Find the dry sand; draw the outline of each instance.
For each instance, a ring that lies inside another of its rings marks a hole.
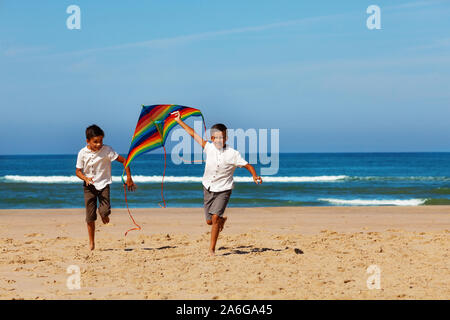
[[[0,210],[1,253],[0,258],[0,299],[450,299],[449,243],[450,237],[450,206],[419,206],[415,207],[298,207],[276,208],[229,208],[226,213],[229,218],[219,238],[216,257],[208,257],[209,227],[204,223],[202,208],[176,209],[134,209],[133,214],[144,230],[132,231],[125,239],[124,232],[132,226],[125,209],[113,209],[110,225],[102,225],[101,220],[97,219],[96,248],[92,253],[89,249],[83,209],[21,210]],[[67,269],[71,264],[80,267],[81,288],[70,290],[67,286]],[[380,289],[369,289],[367,268],[375,264],[379,269]]]

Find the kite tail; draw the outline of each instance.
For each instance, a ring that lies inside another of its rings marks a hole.
[[[166,150],[164,145],[162,145],[162,146],[164,150],[164,169],[162,178],[161,187],[161,195],[163,202],[164,206],[160,206],[162,205],[159,203],[158,203],[161,208],[166,208],[166,205],[165,200],[163,194],[163,187],[165,174],[166,166]]]
[[[126,205],[128,213],[133,223],[136,227],[134,228],[132,228],[125,232],[125,236],[127,236],[128,232],[134,230],[141,230],[141,228],[135,221],[129,209],[127,200],[126,185],[125,183],[124,186],[124,192]]]

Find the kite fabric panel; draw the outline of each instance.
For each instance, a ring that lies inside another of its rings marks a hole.
[[[132,160],[138,156],[164,146],[167,138],[170,131],[177,123],[171,113],[179,110],[181,119],[184,120],[192,116],[201,116],[206,130],[206,128],[203,116],[199,109],[178,105],[166,104],[164,105],[158,105],[142,106],[142,110],[137,123],[125,164],[125,168],[128,167]]]

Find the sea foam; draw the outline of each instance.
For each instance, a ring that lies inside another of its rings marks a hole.
[[[0,179],[1,182],[14,183],[48,183],[52,184],[65,183],[80,183],[81,181],[78,177],[74,176],[33,176],[11,175],[6,175]],[[294,176],[290,177],[286,176],[268,176],[262,177],[263,182],[293,183],[294,182],[334,182],[346,179],[348,177],[344,175],[338,175],[336,176]],[[192,182],[201,182],[203,177],[189,176],[165,176],[164,181],[169,182],[185,183]],[[163,177],[158,175],[151,176],[133,175],[134,182],[139,183],[160,183]],[[241,177],[243,176],[235,176],[233,181],[240,182],[253,182],[252,176]],[[121,182],[121,176],[113,176],[112,178],[113,182]]]
[[[387,199],[375,199],[371,200],[359,199],[355,199],[351,200],[341,199],[322,198],[317,200],[328,202],[333,204],[342,205],[368,206],[372,205],[375,206],[389,205],[400,206],[416,206],[421,205],[425,203],[426,199],[406,199],[408,200],[394,199],[391,200]]]

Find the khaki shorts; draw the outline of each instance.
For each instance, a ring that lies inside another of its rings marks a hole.
[[[208,191],[203,185],[204,199],[204,208],[205,216],[206,220],[211,220],[214,213],[220,217],[224,216],[223,215],[231,195],[232,191],[231,189],[229,190],[218,192],[214,192]]]
[[[96,221],[97,217],[97,200],[99,204],[98,207],[99,214],[103,217],[109,216],[111,212],[110,197],[110,186],[108,185],[99,192],[92,184],[88,186],[84,185],[84,196],[86,211],[86,221],[87,223],[91,222]]]

